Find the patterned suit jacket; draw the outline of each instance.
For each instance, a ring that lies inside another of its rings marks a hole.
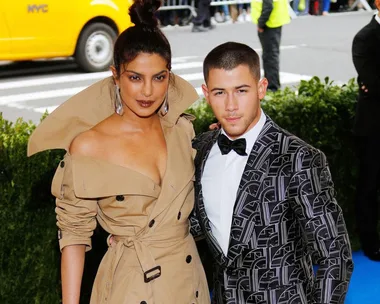
[[[210,224],[204,206],[201,181],[203,170],[210,151],[221,131],[211,131],[198,136],[193,143],[193,147],[198,151],[195,159],[196,171],[196,204],[191,218],[192,232],[195,237],[203,235],[206,239],[215,262],[213,303],[222,304],[280,304],[343,303],[353,269],[351,250],[342,211],[336,201],[334,188],[327,162],[324,154],[293,135],[282,129],[268,117],[266,122],[250,154],[240,182],[234,208],[228,253],[226,257],[211,232]],[[318,266],[317,273],[313,272],[313,263]]]

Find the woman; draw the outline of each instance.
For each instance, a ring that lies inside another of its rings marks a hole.
[[[135,26],[124,31],[115,42],[113,80],[107,79],[96,84],[72,98],[45,119],[32,135],[29,145],[28,155],[47,149],[65,148],[67,153],[59,165],[52,184],[52,192],[56,198],[56,209],[59,241],[62,254],[61,264],[63,304],[79,303],[81,281],[84,264],[85,251],[91,249],[91,237],[97,221],[111,236],[108,240],[109,248],[99,267],[92,292],[91,303],[106,303],[125,304],[130,303],[151,304],[210,303],[205,275],[192,237],[189,233],[188,216],[193,207],[193,183],[194,169],[191,142],[193,131],[191,122],[181,114],[197,97],[195,91],[187,82],[171,74],[171,52],[169,42],[158,28],[154,14],[160,5],[160,0],[134,2],[130,10],[131,19]],[[169,87],[169,81],[177,88]]]

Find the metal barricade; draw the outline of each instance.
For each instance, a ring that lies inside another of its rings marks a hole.
[[[161,8],[160,6],[159,11],[172,10],[189,10],[192,16],[196,17],[197,15],[195,7],[195,0],[163,0],[162,3]]]
[[[230,5],[237,4],[249,4],[253,1],[251,0],[215,0],[217,1],[213,1],[209,4],[212,6]]]

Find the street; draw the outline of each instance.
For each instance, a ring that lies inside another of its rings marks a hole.
[[[281,55],[281,80],[282,86],[293,86],[303,79],[307,80],[314,76],[323,78],[327,76],[338,83],[344,83],[356,76],[351,57],[351,46],[353,37],[365,24],[369,22],[372,14],[367,12],[355,12],[351,13],[336,13],[325,17],[317,16],[310,16],[297,18],[283,28]],[[66,60],[56,60],[14,63],[0,63],[0,111],[5,119],[15,121],[18,117],[38,123],[42,114],[45,110],[52,111],[71,96],[84,89],[93,83],[105,77],[110,76],[110,72],[92,73],[84,73],[78,70],[74,61]],[[261,54],[260,46],[255,25],[250,23],[237,23],[235,24],[217,24],[215,29],[206,33],[191,33],[191,26],[183,27],[171,27],[162,29],[171,43],[173,55],[173,72],[189,80],[201,95],[200,87],[203,81],[202,68],[202,62],[206,54],[213,48],[219,44],[228,41],[235,41],[248,44]]]

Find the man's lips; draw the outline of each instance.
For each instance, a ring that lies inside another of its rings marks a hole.
[[[236,122],[242,117],[226,117],[225,120],[227,120],[229,122]]]

